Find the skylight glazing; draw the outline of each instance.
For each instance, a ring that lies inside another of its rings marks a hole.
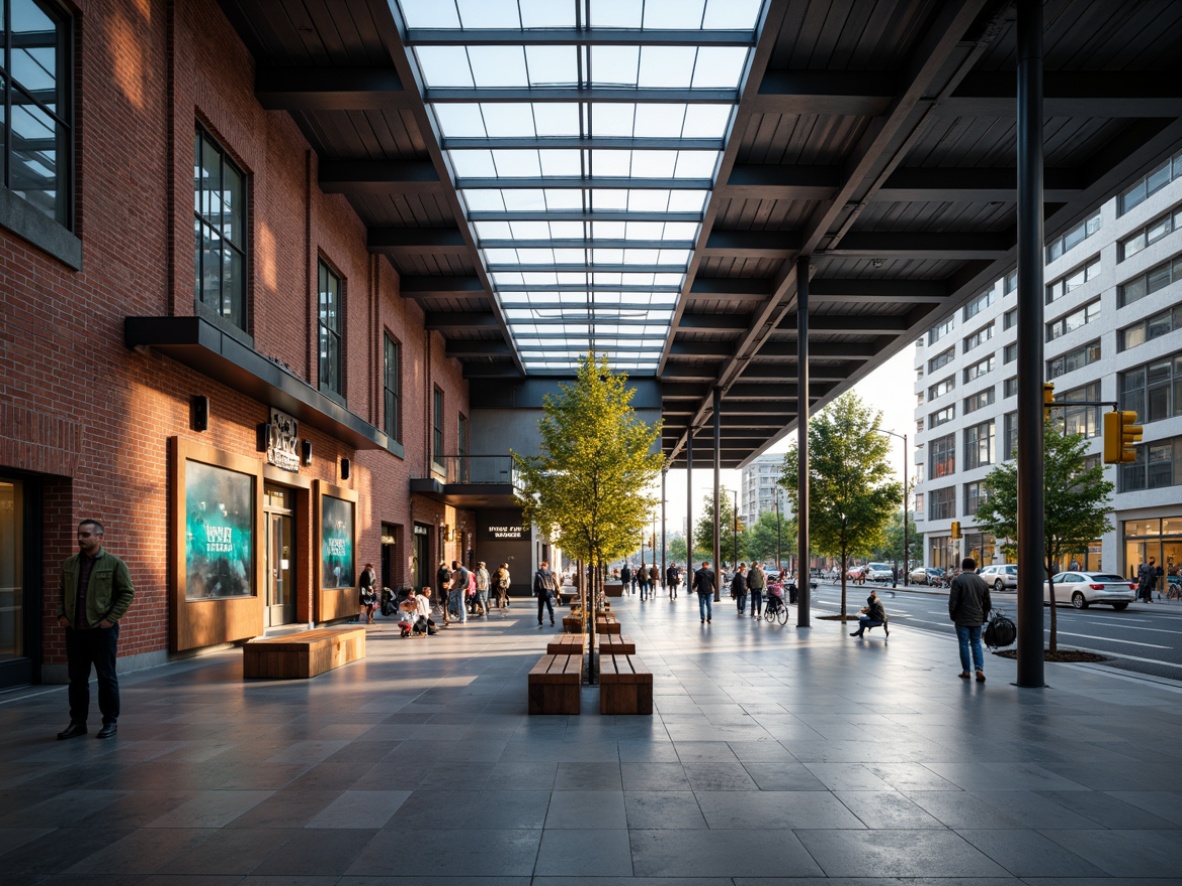
[[[444,153],[518,354],[528,372],[571,374],[588,349],[607,356],[615,368],[639,374],[654,374],[667,338],[754,46],[764,0],[397,0],[407,45],[411,50]]]

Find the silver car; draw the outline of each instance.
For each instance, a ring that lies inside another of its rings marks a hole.
[[[1008,589],[1017,590],[1017,566],[1013,564],[998,564],[985,566],[979,570],[979,574],[994,591],[1001,592]]]
[[[1093,603],[1110,605],[1116,610],[1124,610],[1136,597],[1136,582],[1122,576],[1108,573],[1068,571],[1052,576],[1056,603],[1070,603],[1075,609],[1085,609]],[[1044,603],[1051,603],[1050,588],[1044,583]]]

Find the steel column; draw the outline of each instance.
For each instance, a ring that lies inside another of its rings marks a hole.
[[[1019,0],[1017,7],[1017,241],[1018,513],[1018,611],[1017,686],[1035,688],[1044,686],[1043,584],[1046,580],[1044,548],[1043,402],[1042,397],[1044,323],[1043,319],[1044,266],[1043,245],[1043,23],[1042,0]]]
[[[798,372],[797,376],[798,408],[797,444],[798,450],[798,563],[796,576],[798,589],[797,628],[810,627],[810,592],[811,564],[809,537],[809,462],[808,429],[810,411],[808,346],[809,284],[810,256],[799,256],[796,263]]]
[[[714,442],[713,485],[714,519],[714,544],[713,554],[716,577],[714,599],[715,603],[721,600],[720,589],[722,578],[720,528],[720,481],[721,459],[721,389],[716,386],[713,390],[713,420]]]

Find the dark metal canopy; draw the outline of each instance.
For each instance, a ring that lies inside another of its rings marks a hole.
[[[1013,2],[991,0],[766,0],[751,31],[702,28],[717,0],[682,4],[700,18],[678,27],[596,28],[596,0],[552,0],[556,11],[570,6],[576,27],[530,27],[519,5],[515,22],[463,26],[470,3],[432,0],[462,27],[408,28],[403,1],[220,0],[256,60],[256,95],[264,107],[290,112],[317,153],[322,189],[346,195],[369,229],[369,249],[388,256],[401,273],[403,295],[418,300],[469,378],[525,376],[543,353],[570,357],[577,346],[560,319],[532,324],[530,334],[516,334],[507,303],[540,287],[501,281],[532,266],[492,261],[510,250],[554,250],[553,267],[590,274],[660,273],[668,264],[604,263],[609,251],[690,249],[679,284],[601,285],[579,301],[586,286],[552,285],[532,308],[539,317],[576,306],[591,325],[609,322],[596,296],[610,292],[612,349],[651,344],[651,317],[627,325],[629,310],[641,313],[669,289],[674,301],[667,334],[652,369],[663,383],[664,449],[670,466],[684,466],[687,437],[693,432],[697,464],[713,461],[713,390],[721,389],[721,465],[735,468],[792,430],[798,414],[796,304],[798,255],[810,258],[809,395],[813,407],[824,405],[1015,267],[1016,45]],[[1182,143],[1182,3],[1046,0],[1045,19],[1045,222],[1048,239],[1068,229]],[[423,76],[415,47],[579,47],[580,60],[602,46],[750,48],[737,88],[601,87],[580,73],[576,84],[433,89]],[[724,136],[677,139],[620,135],[443,136],[436,109],[474,104],[578,103],[587,115],[614,103],[719,103],[735,102]],[[462,194],[490,187],[557,193],[561,189],[709,189],[701,211],[627,212],[628,221],[690,222],[697,226],[691,240],[519,238],[510,242],[477,235],[477,224],[516,221],[595,223],[620,218],[593,206],[507,211],[469,206]],[[534,149],[719,152],[713,178],[618,179],[594,173],[528,176],[512,182],[455,174],[449,151]]]

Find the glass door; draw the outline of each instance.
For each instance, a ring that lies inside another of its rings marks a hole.
[[[265,627],[293,623],[296,618],[295,591],[294,494],[292,490],[268,485],[265,489],[266,561],[266,584]]]
[[[24,590],[23,568],[24,556],[23,526],[24,522],[23,492],[21,483],[0,481],[0,662],[9,662],[25,657]]]

